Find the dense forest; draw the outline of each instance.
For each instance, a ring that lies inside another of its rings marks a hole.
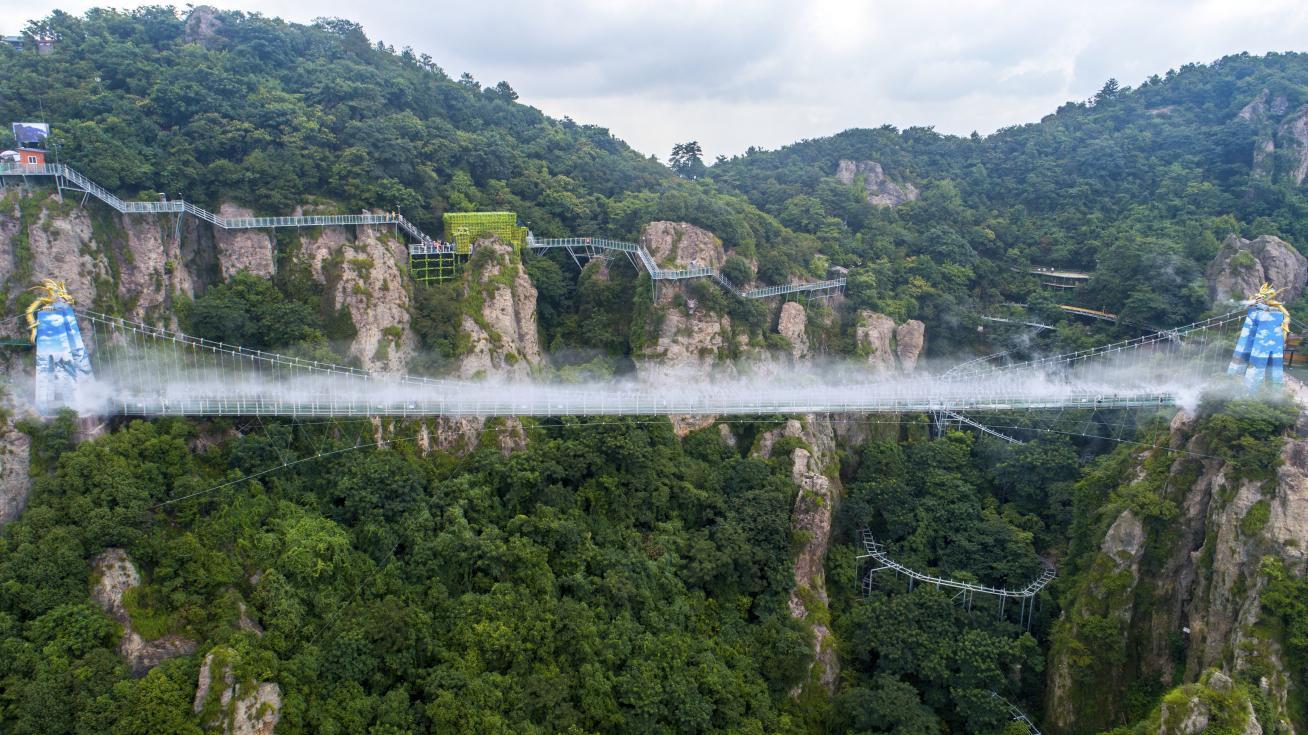
[[[928,416],[836,418],[831,448],[787,431],[787,416],[722,419],[685,431],[666,419],[552,419],[479,423],[475,450],[431,449],[426,426],[365,421],[116,421],[97,428],[69,413],[44,422],[6,411],[3,426],[30,437],[31,491],[23,515],[0,529],[0,733],[195,733],[225,729],[237,704],[216,694],[278,685],[277,733],[1026,733],[1010,703],[1053,732],[1160,733],[1190,701],[1203,701],[1216,732],[1240,732],[1246,707],[1270,733],[1308,727],[1308,583],[1294,547],[1266,541],[1298,415],[1286,405],[1209,399],[1183,424],[1167,413],[1115,417],[1112,435],[1077,437],[1103,415],[1009,419],[1024,443],[934,428]],[[1193,320],[1214,310],[1204,272],[1228,234],[1308,242],[1308,207],[1300,167],[1308,146],[1287,122],[1308,104],[1308,55],[1233,56],[1168,72],[1132,89],[1110,80],[1091,100],[1069,103],[1039,122],[966,138],[920,129],[861,129],[704,164],[694,143],[679,145],[665,166],[598,127],[550,118],[518,101],[512,85],[451,76],[421,50],[386,46],[349,20],[321,19],[308,27],[245,12],[151,8],[52,14],[26,30],[59,39],[50,56],[0,45],[0,119],[48,118],[59,158],[122,196],[166,196],[278,215],[313,204],[330,211],[397,210],[434,234],[446,211],[511,210],[539,236],[601,235],[634,240],[654,220],[692,223],[720,238],[733,282],[771,284],[849,274],[843,298],[806,308],[815,353],[858,360],[861,313],[925,321],[930,355],[960,359],[1025,344],[1027,350],[1081,347]],[[557,253],[521,257],[551,378],[632,371],[662,317],[639,270],[622,262],[584,268]],[[177,302],[177,324],[194,336],[343,363],[355,326],[321,285],[287,257],[271,278],[241,272]],[[1239,616],[1273,655],[1242,650],[1229,680],[1175,629],[1162,631],[1162,665],[1139,652],[1172,599],[1139,580],[1164,577],[1176,549],[1214,575],[1213,543],[1223,522],[1240,533],[1239,595],[1260,594]],[[464,354],[483,288],[517,277],[512,264],[488,277],[489,248],[451,284],[409,285],[416,372],[447,373]],[[915,570],[1018,589],[1053,564],[1060,571],[1029,620],[925,586],[862,588],[864,529]],[[814,535],[794,524],[805,493],[793,457],[820,457],[835,494],[824,598],[796,580],[796,559]],[[670,298],[675,308],[723,314],[771,348],[779,346],[777,304],[741,303],[703,281]],[[121,550],[141,573],[116,615],[98,600],[109,550]],[[869,166],[844,182],[841,162],[872,162],[913,195],[889,207],[869,200]],[[980,330],[982,314],[1026,314],[1056,328],[1036,338]],[[1213,508],[1249,494],[1251,507],[1206,527],[1188,492],[1210,477]],[[1086,271],[1090,281],[1074,294],[1053,294],[1026,271],[1039,265]],[[141,671],[121,655],[128,634],[175,652]],[[813,665],[816,626],[828,631],[839,671],[828,689]],[[1056,308],[1060,298],[1121,315],[1119,323],[1080,324]],[[1105,540],[1134,523],[1143,541],[1125,568]],[[5,195],[32,229],[49,192]],[[93,223],[106,251],[120,233],[99,214]],[[293,249],[298,235],[278,234],[277,248]]]

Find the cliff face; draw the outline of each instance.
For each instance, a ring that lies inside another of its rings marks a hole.
[[[1308,105],[1291,110],[1289,101],[1282,95],[1272,95],[1264,89],[1238,113],[1237,118],[1250,124],[1258,130],[1259,136],[1254,148],[1252,163],[1252,176],[1267,179],[1286,179],[1300,186],[1308,176]]]
[[[275,275],[277,262],[273,238],[267,231],[226,231],[191,218],[121,216],[93,202],[82,208],[70,200],[62,203],[46,192],[27,193],[12,189],[0,201],[0,282],[11,306],[18,293],[44,278],[63,279],[80,306],[116,311],[127,318],[166,327],[176,327],[174,304],[178,298],[193,298],[209,287],[243,270],[265,278]],[[417,344],[409,326],[409,281],[402,271],[406,256],[402,244],[381,229],[360,227],[302,230],[298,250],[289,254],[289,262],[305,264],[323,287],[328,308],[348,310],[358,331],[349,352],[369,370],[403,371]],[[223,204],[219,213],[231,217],[249,216],[250,211]]]
[[[6,425],[0,435],[0,527],[19,516],[25,506],[31,484],[29,475],[30,441],[26,434]]]
[[[925,325],[919,320],[909,320],[898,326],[889,316],[868,310],[861,310],[857,313],[855,329],[856,346],[874,372],[882,374],[909,373],[914,371],[925,344]]]
[[[94,585],[91,592],[92,597],[123,629],[118,648],[119,652],[126,660],[133,673],[140,676],[166,659],[191,654],[196,650],[196,642],[174,635],[167,635],[149,642],[135,631],[124,600],[125,593],[141,584],[141,579],[135,565],[122,549],[111,548],[99,555],[94,562]]]
[[[847,185],[853,184],[859,177],[863,177],[863,184],[868,202],[876,206],[895,207],[907,202],[916,200],[919,195],[918,189],[911,183],[897,184],[887,177],[880,163],[872,161],[839,160],[835,176],[840,182]]]
[[[364,369],[385,372],[404,372],[410,358],[416,350],[417,340],[410,327],[409,278],[400,268],[407,259],[405,245],[373,227],[358,227],[354,233],[344,228],[323,228],[315,236],[302,239],[294,259],[306,263],[314,279],[323,284],[329,297],[329,309],[347,309],[357,330],[349,352],[359,360]],[[244,258],[240,264],[261,266],[261,261]]]
[[[818,687],[828,696],[835,694],[840,670],[836,641],[829,627],[829,598],[826,586],[825,567],[835,509],[839,503],[841,492],[835,434],[828,416],[807,415],[801,420],[792,418],[781,428],[763,433],[758,437],[754,452],[757,456],[771,457],[777,440],[784,438],[798,439],[803,443],[790,451],[791,479],[799,489],[792,512],[791,534],[802,541],[793,563],[794,584],[787,605],[792,616],[807,623],[814,636],[809,680],[790,693],[797,698],[806,687]]]
[[[1048,669],[1047,725],[1055,732],[1088,733],[1126,723],[1127,692],[1156,687],[1166,688],[1196,682],[1210,668],[1261,692],[1271,709],[1262,729],[1289,728],[1287,703],[1290,681],[1275,626],[1264,625],[1261,598],[1266,580],[1260,568],[1265,558],[1280,559],[1293,574],[1303,574],[1308,559],[1303,540],[1308,537],[1308,439],[1288,437],[1281,446],[1278,467],[1272,472],[1253,472],[1212,456],[1212,436],[1194,419],[1181,413],[1172,424],[1168,444],[1180,453],[1153,449],[1138,454],[1120,471],[1126,482],[1110,493],[1104,512],[1111,518],[1088,569],[1082,571],[1064,601],[1063,617],[1056,622]],[[1138,498],[1123,508],[1124,497]]]
[[[468,339],[469,349],[460,359],[460,376],[464,378],[488,377],[526,379],[542,360],[536,318],[537,293],[512,246],[492,237],[479,242],[465,278],[464,291],[465,313],[462,319],[462,332]]]
[[[1242,300],[1257,292],[1262,283],[1266,282],[1283,291],[1279,298],[1284,303],[1291,303],[1299,297],[1308,283],[1308,260],[1291,245],[1278,237],[1265,234],[1250,241],[1233,234],[1228,236],[1206,271],[1210,297],[1215,301]]]
[[[474,255],[463,273],[461,307],[460,342],[463,347],[457,371],[460,378],[494,381],[528,380],[544,366],[544,358],[540,346],[537,319],[537,292],[512,246],[494,238],[478,241]],[[469,453],[490,435],[503,455],[526,446],[525,428],[518,418],[495,420],[491,435],[486,433],[491,422],[475,417],[450,417],[424,421],[420,427],[419,444],[421,450],[437,449],[457,454]]]
[[[672,374],[688,370],[707,374],[711,371],[734,373],[728,360],[749,347],[753,338],[762,335],[752,335],[734,325],[730,317],[710,308],[692,295],[697,285],[663,283],[658,287],[652,337],[635,356],[641,373],[648,375]],[[721,241],[708,231],[687,223],[653,222],[646,226],[640,240],[661,268],[678,269],[697,267],[720,267],[726,258]]]

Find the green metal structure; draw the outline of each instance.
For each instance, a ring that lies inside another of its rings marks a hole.
[[[470,254],[474,242],[484,237],[494,236],[505,242],[511,243],[515,249],[520,251],[526,243],[527,228],[517,226],[517,215],[513,212],[453,212],[443,214],[445,243],[454,243],[456,254],[466,255]]]
[[[468,256],[457,252],[420,252],[421,248],[410,246],[409,263],[410,276],[418,283],[426,285],[443,282],[456,278]]]
[[[415,245],[410,247],[409,267],[411,276],[416,282],[426,285],[447,281],[457,277],[463,265],[471,254],[474,242],[485,237],[493,236],[512,244],[515,250],[520,252],[527,244],[527,228],[518,226],[516,212],[454,212],[444,214],[444,242],[431,245]]]

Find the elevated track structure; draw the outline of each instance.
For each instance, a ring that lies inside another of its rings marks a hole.
[[[792,283],[748,289],[736,285],[717,269],[705,266],[679,269],[661,269],[649,251],[642,244],[599,238],[584,237],[539,239],[529,232],[527,238],[527,247],[534,250],[563,249],[579,264],[582,258],[611,257],[617,254],[625,255],[633,264],[648,273],[657,290],[659,282],[709,278],[729,292],[743,299],[757,299],[796,294],[823,296],[842,290],[846,284],[845,278],[802,283]]]
[[[1019,708],[1005,699],[996,692],[991,692],[992,697],[1000,702],[1007,710],[1011,721],[1019,723],[1026,728],[1029,735],[1043,735],[1031,719]]]
[[[1020,589],[1011,589],[940,577],[913,569],[893,559],[888,553],[884,544],[877,541],[869,529],[864,528],[859,534],[865,553],[855,558],[859,560],[870,560],[869,568],[862,578],[862,588],[865,595],[870,594],[876,585],[876,574],[887,572],[904,579],[910,592],[919,584],[931,585],[938,590],[955,590],[954,599],[971,611],[975,596],[979,594],[997,599],[997,611],[999,618],[1003,619],[1009,601],[1017,601],[1019,608],[1019,624],[1029,630],[1036,608],[1039,593],[1056,578],[1056,571],[1052,565],[1046,564],[1041,574]]]
[[[416,258],[452,256],[471,253],[472,243],[443,242],[429,236],[415,224],[397,212],[352,214],[230,218],[219,215],[184,200],[130,201],[122,199],[67,165],[59,164],[35,164],[0,163],[0,179],[17,179],[41,178],[53,180],[61,197],[67,192],[81,195],[82,203],[93,197],[123,215],[177,215],[179,224],[182,215],[189,215],[225,230],[329,227],[334,226],[392,226],[415,240],[408,245],[411,263]],[[717,269],[706,267],[679,269],[661,269],[648,250],[640,244],[590,237],[539,239],[527,232],[526,245],[531,250],[565,249],[575,260],[625,254],[654,280],[656,295],[659,283],[709,278],[737,297],[749,299],[769,298],[791,294],[826,296],[843,290],[847,280],[842,278],[806,283],[793,283],[749,289],[742,288],[733,283]]]

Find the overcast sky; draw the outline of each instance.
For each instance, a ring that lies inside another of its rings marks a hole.
[[[1064,102],[1088,98],[1111,76],[1128,86],[1191,61],[1208,62],[1232,52],[1308,51],[1308,0],[1038,0],[951,0],[943,2],[831,0],[739,0],[732,2],[677,0],[479,0],[458,2],[323,0],[225,0],[219,7],[261,12],[304,23],[318,16],[342,16],[361,23],[372,39],[430,54],[453,78],[466,70],[486,85],[507,79],[525,102],[556,116],[603,125],[641,151],[665,159],[674,142],[700,140],[707,157],[740,153],[751,145],[770,148],[855,127],[931,125],[943,133],[989,133],[1002,126],[1035,121]],[[16,32],[26,19],[41,17],[57,7],[74,14],[96,5],[128,7],[147,3],[82,0],[0,0],[0,32]]]

